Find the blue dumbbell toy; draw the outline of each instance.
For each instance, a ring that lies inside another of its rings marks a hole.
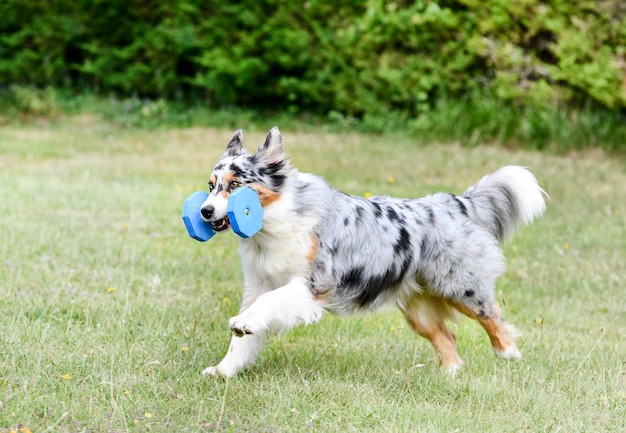
[[[241,187],[231,194],[227,206],[227,215],[233,230],[237,234],[241,237],[246,238],[251,237],[261,229],[263,217],[263,210],[257,195],[255,191],[247,187]],[[183,205],[182,218],[190,237],[203,242],[209,240],[215,233],[211,224],[206,222],[201,218],[200,209],[202,205],[208,196],[208,194],[202,191],[197,191],[186,199]]]

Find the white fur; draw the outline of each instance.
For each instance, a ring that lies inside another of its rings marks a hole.
[[[265,346],[268,337],[267,334],[255,334],[242,337],[231,336],[230,344],[226,355],[220,363],[216,366],[209,367],[202,371],[203,375],[219,376],[226,377],[231,377],[239,372],[248,368],[252,365],[259,354]]]
[[[503,180],[513,189],[518,200],[520,222],[524,224],[529,224],[538,216],[542,215],[546,209],[546,205],[543,196],[548,194],[538,185],[537,180],[533,174],[525,168],[520,166],[505,166],[494,172],[491,176],[495,181]]]

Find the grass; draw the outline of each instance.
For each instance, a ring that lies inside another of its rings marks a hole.
[[[409,115],[403,111],[389,112],[357,118],[334,111],[327,113],[302,113],[295,115],[289,110],[277,109],[273,112],[231,107],[216,109],[210,108],[202,101],[126,98],[114,97],[104,98],[88,91],[78,93],[62,88],[38,88],[27,86],[13,85],[8,88],[0,88],[0,98],[4,102],[0,107],[0,124],[19,124],[21,119],[41,116],[54,117],[92,113],[122,128],[164,129],[210,126],[235,130],[243,124],[260,129],[267,129],[266,120],[269,116],[281,127],[311,132],[395,134],[399,131],[422,144],[437,142],[456,142],[470,147],[487,143],[502,145],[512,149],[547,150],[564,154],[568,152],[592,149],[601,149],[614,155],[624,156],[626,152],[626,113],[589,104],[580,106],[556,107],[539,103],[522,105],[503,100],[487,92],[476,92],[456,97],[441,95],[430,108],[423,106],[418,115]]]
[[[65,432],[143,431],[344,432],[509,432],[622,432],[626,430],[626,222],[626,162],[595,151],[564,156],[478,145],[468,148],[455,144],[421,145],[403,135],[385,136],[282,130],[288,152],[297,168],[321,174],[346,192],[418,196],[441,190],[460,192],[483,175],[505,164],[530,165],[551,197],[546,216],[505,244],[509,270],[500,280],[496,294],[508,318],[525,334],[519,341],[524,359],[511,364],[494,358],[486,336],[476,323],[462,319],[456,326],[459,352],[467,364],[455,380],[437,371],[434,353],[426,341],[412,334],[397,311],[343,318],[326,315],[320,323],[275,337],[252,370],[231,380],[200,377],[201,370],[220,361],[228,345],[227,319],[235,314],[240,297],[241,275],[234,234],[221,235],[204,244],[189,240],[180,219],[181,202],[194,190],[205,188],[209,172],[233,130],[196,127],[154,130],[125,128],[85,113],[58,117],[54,123],[11,123],[0,130],[0,431]],[[244,137],[251,149],[262,142],[264,135],[253,127]],[[268,118],[265,131],[275,123]]]

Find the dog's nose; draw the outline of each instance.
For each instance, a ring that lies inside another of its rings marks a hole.
[[[202,207],[200,211],[201,214],[204,219],[209,220],[212,216],[214,212],[214,206],[210,205],[205,205],[207,206]]]

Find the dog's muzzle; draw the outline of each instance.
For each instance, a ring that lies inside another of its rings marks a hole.
[[[215,210],[214,206],[210,205],[205,205],[207,206],[202,207],[200,211],[202,218],[205,222],[210,222],[214,231],[217,232],[227,230],[230,226],[230,222],[227,215],[222,218],[214,221],[212,220]]]
[[[227,216],[224,217],[211,223],[212,225],[213,230],[216,232],[227,230],[230,226],[230,222]]]

